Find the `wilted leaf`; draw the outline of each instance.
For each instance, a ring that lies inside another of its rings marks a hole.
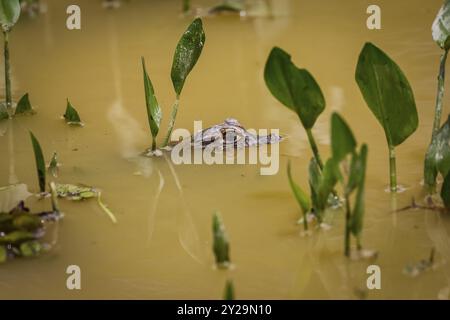
[[[0,23],[4,31],[8,31],[15,25],[19,18],[21,9],[19,0],[0,0]]]
[[[230,263],[229,248],[229,244],[225,229],[225,228],[218,213],[215,213],[213,217],[213,251],[215,255],[215,259],[216,263],[219,268],[227,268]]]
[[[366,43],[360,54],[356,71],[356,81],[368,106],[384,129],[389,146],[396,146],[400,144],[410,136],[418,128],[418,115],[412,89],[406,77],[398,65],[381,50],[371,43]]]
[[[205,34],[202,25],[202,20],[197,17],[191,24],[184,33],[179,41],[175,51],[171,73],[171,77],[174,88],[177,95],[180,95],[187,77],[197,62],[203,48],[205,41]]]
[[[319,86],[311,74],[305,69],[299,69],[292,63],[290,55],[278,47],[274,47],[271,52],[266,63],[264,73],[264,78],[267,86],[274,97],[287,107],[297,113],[305,129],[311,129],[319,116],[323,111],[325,107],[325,99]]]
[[[432,32],[433,40],[443,49],[448,50],[450,47],[450,0],[445,0],[436,17],[433,23],[432,28]]]
[[[72,105],[68,99],[67,101],[67,105],[65,113],[63,116],[66,122],[67,123],[71,125],[77,125],[82,126],[83,124],[81,121],[81,119],[77,111]]]
[[[18,114],[34,114],[35,112],[31,105],[30,101],[29,100],[29,96],[27,92],[19,101],[16,108],[15,112],[16,116]]]
[[[32,143],[34,153],[37,172],[40,190],[41,193],[45,192],[46,180],[46,166],[41,147],[37,139],[31,131],[30,130],[30,135]]]
[[[161,110],[156,98],[153,86],[151,81],[146,70],[144,58],[142,56],[142,65],[144,77],[144,82],[145,96],[147,112],[148,120],[151,131],[152,136],[155,140],[158,134],[161,120],[162,116]]]
[[[333,113],[331,119],[331,146],[333,159],[338,163],[342,161],[347,155],[354,152],[356,147],[356,141],[352,132],[348,125],[340,115],[336,113]]]

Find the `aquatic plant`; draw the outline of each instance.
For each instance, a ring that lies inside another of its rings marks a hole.
[[[277,100],[297,114],[307,134],[309,143],[313,152],[316,161],[320,169],[323,170],[323,163],[319,154],[316,142],[312,133],[312,129],[318,117],[325,108],[325,99],[319,86],[311,74],[305,69],[301,69],[294,65],[289,54],[280,48],[274,47],[270,53],[265,66],[264,75],[265,82],[269,90]]]
[[[307,231],[308,229],[308,221],[307,216],[311,209],[311,202],[308,196],[293,179],[291,171],[291,163],[289,160],[287,168],[287,174],[290,186],[295,198],[301,209],[303,216],[302,221],[303,219],[304,230]]]
[[[38,179],[39,186],[40,190],[41,193],[45,193],[46,179],[46,167],[42,149],[39,142],[33,133],[30,130],[30,136],[32,144],[35,160]]]
[[[389,150],[390,178],[390,188],[391,192],[397,192],[397,181],[396,164],[395,147],[404,142],[418,128],[418,115],[412,89],[405,75],[396,63],[383,51],[371,43],[366,43],[360,53],[355,75],[355,79],[368,106],[384,130]]]
[[[227,300],[230,301],[235,299],[234,285],[232,281],[231,280],[227,280],[225,287],[223,296],[223,300]]]
[[[430,192],[435,190],[437,174],[435,163],[436,161],[435,156],[438,145],[448,140],[449,136],[445,137],[439,135],[443,105],[445,81],[446,64],[449,48],[450,50],[450,0],[445,0],[434,21],[432,27],[432,35],[434,40],[443,51],[441,55],[438,77],[437,93],[435,107],[435,114],[432,132],[432,138],[425,157],[424,168],[424,182]],[[447,140],[439,140],[443,138],[447,138]]]
[[[18,20],[19,18],[21,9],[19,0],[0,0],[0,22],[2,29],[4,37],[4,57],[5,79],[5,86],[6,108],[9,110],[11,110],[13,106],[12,101],[11,87],[10,72],[10,63],[9,40],[9,35],[11,30]]]
[[[352,233],[356,239],[358,251],[362,249],[361,242],[361,235],[363,227],[364,208],[365,178],[368,148],[366,144],[363,144],[357,153],[357,144],[351,129],[338,113],[333,113],[331,120],[331,141],[332,155],[333,159],[337,165],[336,168],[338,171],[337,175],[343,187],[346,206],[345,227],[344,250],[346,257],[350,256],[350,239]],[[342,161],[347,161],[350,156],[350,169],[347,178],[340,172],[339,165]],[[354,207],[352,207],[350,201],[351,195],[356,192]]]
[[[231,262],[229,252],[229,243],[225,228],[221,218],[217,211],[213,216],[213,222],[212,226],[213,234],[213,250],[215,257],[215,261],[218,268],[228,268]]]
[[[429,189],[429,191],[434,191],[436,184],[436,179],[439,172],[443,177],[447,176],[450,169],[450,147],[449,143],[450,139],[450,115],[447,120],[437,132],[434,136],[432,141],[427,151],[425,159],[425,176],[424,180],[425,184]]]
[[[59,177],[58,176],[59,168],[59,164],[57,158],[57,154],[55,151],[53,154],[50,162],[47,169],[48,173],[52,175],[55,178]]]
[[[447,210],[450,210],[450,171],[446,176],[444,180],[444,182],[442,186],[441,192],[440,194],[443,201],[444,205]]]
[[[67,124],[72,125],[83,126],[83,124],[79,115],[77,111],[70,102],[68,98],[67,100],[67,103],[66,110],[63,116]]]

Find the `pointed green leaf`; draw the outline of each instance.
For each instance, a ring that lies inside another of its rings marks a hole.
[[[234,288],[233,282],[231,280],[227,280],[224,292],[224,298],[222,299],[230,301],[235,299]]]
[[[396,146],[400,144],[412,134],[418,128],[418,115],[412,89],[407,79],[402,71],[396,63],[392,60],[381,50],[371,43],[366,43],[360,54],[356,71],[356,81],[368,106],[384,129],[387,140],[389,145]]]
[[[0,0],[0,23],[4,31],[8,31],[15,25],[19,18],[21,9],[19,0]]]
[[[34,112],[34,111],[29,100],[29,95],[27,92],[19,101],[16,108],[15,113],[16,114],[33,114]]]
[[[66,123],[71,124],[78,125],[82,125],[82,123],[79,115],[77,111],[72,105],[68,99],[67,101],[67,105],[66,110],[64,116]]]
[[[291,162],[289,161],[288,163],[287,172],[289,183],[292,191],[302,211],[305,230],[309,229],[308,228],[307,221],[307,215],[311,208],[311,204],[309,199],[307,195],[296,183],[293,179],[291,171]]]
[[[215,259],[216,263],[219,268],[224,268],[228,267],[230,263],[229,248],[229,244],[225,229],[221,219],[219,213],[216,212],[213,217],[213,251],[215,255]]]
[[[305,129],[312,128],[318,117],[323,111],[325,107],[325,99],[319,86],[311,74],[305,69],[300,69],[295,66],[291,60],[291,56],[283,50],[275,46],[271,52],[266,63],[264,73],[264,77],[266,84],[272,95],[288,108],[296,112]]]
[[[448,50],[450,47],[450,0],[445,0],[436,17],[433,23],[432,28],[432,32],[433,40],[443,49]]]
[[[160,107],[157,101],[152,83],[146,70],[144,58],[142,56],[142,63],[144,78],[144,82],[145,96],[147,111],[148,120],[152,136],[155,140],[158,134],[162,115]]]
[[[331,143],[332,155],[336,162],[337,163],[341,162],[348,154],[353,153],[356,147],[356,141],[352,132],[348,125],[340,115],[336,113],[333,113],[331,119]]]
[[[202,25],[202,20],[197,17],[190,25],[184,33],[179,41],[174,54],[171,75],[172,82],[177,96],[180,95],[187,77],[197,62],[205,43],[205,34]]]
[[[441,197],[443,201],[445,208],[450,209],[450,171],[445,177],[443,185],[441,191]]]
[[[57,158],[57,154],[58,153],[54,152],[50,162],[48,166],[48,171],[53,177],[57,178],[58,176],[59,168],[59,164]]]
[[[44,158],[42,150],[40,145],[37,139],[31,131],[30,130],[30,135],[32,143],[34,153],[37,172],[40,190],[41,193],[45,192],[46,180],[46,167]]]
[[[363,227],[363,223],[365,204],[364,205],[365,189],[365,174],[366,170],[367,158],[368,149],[365,143],[361,148],[360,155],[359,153],[359,158],[361,162],[361,176],[359,180],[358,187],[355,204],[352,213],[350,221],[350,229],[353,234],[359,241]]]

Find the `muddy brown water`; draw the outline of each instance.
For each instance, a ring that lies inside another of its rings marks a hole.
[[[280,172],[275,176],[260,176],[258,165],[172,165],[163,158],[147,159],[137,155],[151,143],[146,117],[140,57],[145,55],[148,70],[163,108],[165,126],[174,96],[170,78],[170,67],[175,44],[192,18],[179,16],[180,1],[131,1],[117,10],[104,10],[99,1],[78,1],[82,11],[82,31],[70,31],[65,28],[66,10],[71,1],[47,1],[48,12],[33,19],[23,16],[11,36],[12,78],[15,99],[27,91],[38,111],[34,117],[22,117],[2,124],[0,143],[0,184],[25,183],[33,193],[37,191],[37,182],[28,130],[32,130],[41,142],[47,160],[57,150],[62,165],[57,182],[90,184],[102,188],[104,200],[117,216],[118,224],[114,226],[93,200],[80,203],[60,201],[66,216],[57,227],[54,247],[48,254],[32,260],[16,260],[0,266],[0,298],[221,298],[226,279],[234,280],[237,298],[291,299],[306,298],[403,298],[407,299],[449,297],[450,217],[422,209],[393,214],[394,209],[409,205],[413,196],[421,202],[425,195],[421,187],[423,158],[431,134],[440,50],[432,41],[430,27],[442,1],[377,1],[382,9],[382,30],[370,31],[365,26],[369,1],[272,1],[273,18],[224,16],[204,18],[206,44],[199,62],[187,80],[182,96],[176,126],[192,130],[194,120],[202,120],[205,126],[215,124],[232,115],[249,128],[277,128],[288,137],[280,145]],[[270,50],[276,44],[291,53],[295,62],[313,73],[326,95],[327,107],[314,129],[323,157],[329,156],[328,130],[331,111],[339,111],[351,125],[359,142],[367,142],[369,146],[365,220],[363,246],[380,251],[376,263],[382,270],[382,289],[369,291],[366,287],[368,261],[350,262],[343,257],[343,213],[338,211],[330,215],[331,231],[316,231],[312,237],[302,237],[296,221],[301,214],[289,188],[285,171],[287,160],[291,158],[296,180],[307,190],[307,165],[311,156],[305,133],[294,114],[282,106],[271,96],[264,83],[263,66]],[[383,132],[365,104],[354,80],[354,71],[359,53],[365,41],[372,41],[392,56],[406,73],[414,90],[420,118],[420,127],[413,136],[397,149],[398,180],[407,190],[395,196],[385,192],[388,182],[388,154]],[[215,210],[220,210],[229,235],[234,269],[222,272],[213,268],[211,217]],[[436,267],[415,278],[403,274],[404,266],[427,258],[432,248],[436,249]],[[84,128],[69,128],[60,118],[64,111],[66,98],[70,99],[86,124]],[[66,267],[73,264],[81,267],[83,289],[71,291],[66,288]],[[27,202],[37,211],[50,205],[31,197]],[[194,1],[194,6],[207,6],[211,1]]]

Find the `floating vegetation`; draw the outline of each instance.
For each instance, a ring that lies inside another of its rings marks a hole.
[[[81,185],[67,184],[56,184],[56,193],[58,197],[73,201],[81,201],[93,198],[97,198],[97,201],[101,209],[106,213],[113,223],[117,223],[117,219],[110,209],[102,202],[101,197],[101,191],[93,187]]]
[[[312,129],[318,117],[325,110],[325,99],[319,86],[311,74],[305,69],[301,69],[295,66],[291,60],[291,56],[280,48],[274,47],[269,55],[265,66],[264,75],[265,82],[271,93],[277,100],[297,114],[307,134],[309,142],[315,158],[315,160],[321,171],[323,168],[323,163],[319,154],[316,142],[312,133]]]
[[[234,285],[232,281],[233,280],[227,280],[225,287],[223,296],[223,300],[232,301],[230,300],[235,300],[235,292]]]
[[[228,238],[226,232],[225,227],[218,212],[213,215],[213,250],[215,257],[215,261],[218,268],[225,269],[230,267],[231,260],[229,254],[229,245]]]
[[[35,160],[38,179],[39,187],[41,194],[45,193],[46,179],[46,167],[42,149],[39,142],[32,132],[30,130],[30,136],[33,148]]]
[[[304,226],[304,230],[307,231],[308,229],[308,215],[311,209],[311,204],[310,200],[308,196],[293,179],[292,177],[291,168],[291,162],[289,161],[288,163],[287,172],[289,183],[292,191],[302,211],[303,216],[302,221]]]
[[[67,103],[66,110],[63,116],[67,124],[71,125],[80,126],[84,126],[79,115],[77,111],[72,105],[68,99],[67,98]]]
[[[0,263],[3,263],[10,259],[18,257],[35,257],[48,250],[49,246],[43,243],[42,239],[45,235],[45,222],[59,220],[62,216],[59,210],[55,194],[54,184],[51,184],[50,189],[52,193],[52,210],[47,212],[31,213],[29,208],[25,207],[23,200],[14,208],[10,211],[0,213]]]
[[[411,134],[415,132],[418,126],[418,115],[412,89],[407,79],[402,71],[399,67],[387,54],[371,43],[366,43],[363,48],[359,57],[355,75],[356,81],[367,104],[370,109],[384,129],[389,150],[390,168],[390,188],[391,192],[397,192],[397,181],[396,166],[395,147],[404,142]]]
[[[430,255],[428,259],[423,259],[416,263],[407,265],[403,270],[403,273],[411,277],[416,277],[425,272],[433,268],[435,264],[435,248],[432,248],[431,251]]]
[[[345,209],[346,213],[345,218],[345,230],[344,251],[346,256],[350,257],[351,250],[350,241],[351,233],[356,239],[358,252],[362,250],[361,240],[361,236],[363,228],[363,222],[365,207],[364,200],[365,194],[365,177],[368,149],[366,144],[362,145],[359,152],[356,151],[357,144],[353,134],[347,124],[338,113],[333,113],[331,121],[331,142],[333,158],[336,164],[336,169],[339,170],[337,174],[341,183],[343,186],[346,205]],[[339,164],[345,160],[349,156],[351,157],[350,164],[350,170],[346,179],[339,169]],[[350,199],[351,195],[356,192],[354,207],[351,206]]]
[[[54,152],[50,162],[47,168],[48,173],[52,175],[55,178],[59,177],[58,176],[60,163],[59,165],[57,158],[57,154],[58,153]]]

